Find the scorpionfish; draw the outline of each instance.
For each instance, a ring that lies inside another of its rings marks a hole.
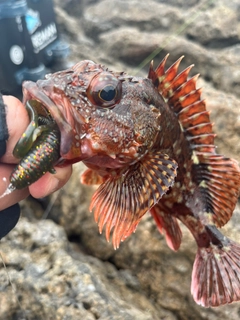
[[[24,103],[34,101],[47,111],[56,124],[61,134],[58,165],[62,166],[66,164],[83,161],[87,168],[81,178],[82,184],[100,184],[91,199],[90,210],[94,209],[95,219],[98,223],[100,232],[105,228],[107,241],[111,236],[114,248],[118,248],[120,243],[134,232],[143,215],[149,211],[155,221],[160,232],[165,235],[168,246],[175,251],[179,248],[182,237],[178,219],[190,230],[198,246],[192,274],[191,292],[195,301],[205,307],[213,307],[240,300],[240,245],[224,236],[218,229],[230,220],[238,198],[240,183],[240,170],[237,161],[223,156],[216,153],[214,142],[215,137],[205,103],[201,98],[201,90],[195,87],[198,75],[188,78],[192,65],[179,73],[179,67],[182,57],[166,70],[167,55],[155,70],[151,62],[147,78],[131,76],[123,72],[112,72],[102,65],[86,60],[78,63],[71,68],[47,76],[46,80],[40,80],[35,83],[28,81],[23,83]]]

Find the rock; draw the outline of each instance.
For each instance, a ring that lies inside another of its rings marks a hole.
[[[161,3],[165,3],[169,5],[178,7],[183,8],[189,9],[191,7],[196,5],[202,1],[200,0],[201,1],[195,0],[156,0],[156,1]]]
[[[220,5],[215,7],[210,10],[202,11],[193,22],[187,29],[186,34],[188,38],[193,40],[205,46],[206,47],[215,49],[220,48],[228,47],[239,43],[240,39],[240,24],[238,20],[238,16],[236,11],[232,8],[227,6],[222,6]],[[234,24],[234,28],[230,27]]]
[[[129,65],[129,70],[134,67],[142,68],[142,62],[147,59],[149,63],[153,58],[158,62],[167,52],[171,54],[169,62],[173,62],[182,55],[186,56],[182,66],[186,66],[195,63],[195,71],[207,80],[212,82],[216,88],[233,93],[240,97],[239,70],[238,66],[239,58],[240,6],[237,0],[231,1],[222,0],[217,3],[200,1],[196,3],[190,0],[185,2],[181,0],[171,2],[161,1],[140,2],[132,1],[124,1],[110,2],[106,0],[91,2],[78,5],[76,1],[70,1],[57,7],[58,19],[62,32],[69,35],[69,39],[73,53],[73,62],[84,59],[91,59],[97,62],[105,63],[110,67],[121,67],[121,63]],[[111,14],[101,14],[104,12],[111,12]]]
[[[202,76],[207,77],[211,77],[211,71],[218,70],[219,66],[217,57],[199,45],[189,41],[182,37],[174,38],[169,37],[169,34],[165,33],[151,32],[151,33],[139,31],[137,28],[124,27],[105,33],[100,37],[101,47],[105,49],[109,57],[116,60],[121,60],[128,64],[137,66],[137,64],[141,63],[144,59],[149,58],[147,64],[148,66],[151,60],[148,56],[152,54],[151,58],[156,60],[155,64],[161,60],[167,53],[171,53],[168,61],[168,65],[174,62],[183,55],[185,55],[180,67],[184,68],[196,61],[195,66],[195,72],[201,71]],[[152,56],[155,51],[156,56]]]
[[[231,320],[238,319],[238,308],[237,304],[210,310],[204,309],[194,303],[191,297],[189,288],[190,284],[192,263],[196,248],[188,231],[184,229],[182,246],[178,253],[174,253],[167,247],[163,238],[158,232],[151,219],[146,216],[139,226],[136,233],[131,238],[121,245],[120,250],[114,251],[105,245],[105,250],[110,252],[107,260],[106,253],[102,254],[98,236],[90,229],[83,226],[79,238],[78,243],[69,243],[63,228],[47,220],[32,223],[22,217],[16,228],[2,241],[1,251],[10,277],[16,292],[14,293],[7,279],[6,270],[0,268],[0,276],[1,282],[0,291],[1,317],[6,320],[15,318],[42,319],[62,319],[66,317],[70,319],[108,319],[114,320],[129,319],[157,320],[166,318],[170,320],[183,319],[226,319],[231,313]],[[102,256],[102,261],[89,255]],[[94,226],[93,217],[90,215],[92,226]],[[20,307],[17,302],[17,296],[20,302]]]
[[[140,319],[145,320],[158,319],[156,311],[143,293],[139,292],[140,286],[138,282],[129,271],[120,272],[111,264],[107,262],[101,262],[80,252],[73,251],[73,246],[67,242],[66,236],[62,228],[49,221],[41,221],[33,224],[22,218],[17,227],[2,242],[1,250],[12,284],[16,289],[15,294],[8,282],[6,270],[0,269],[1,284],[0,289],[1,318],[6,320],[15,318],[40,319],[74,319],[84,319],[88,320],[101,319]],[[176,319],[171,313],[161,310],[161,317],[170,315],[169,319]],[[128,287],[125,279],[132,280],[133,285]]]
[[[116,29],[122,26],[133,26],[138,28],[142,31],[159,31],[174,30],[174,28],[178,28],[183,22],[181,15],[178,10],[173,7],[163,4],[159,4],[152,0],[145,2],[137,2],[133,0],[127,1],[117,1],[115,2],[104,0],[87,8],[84,13],[83,18],[83,26],[86,34],[92,38],[97,40],[100,34]]]
[[[236,98],[233,94],[228,94],[221,91],[215,89],[211,86],[202,81],[199,81],[199,86],[203,88],[203,97],[206,98],[207,107],[211,112],[210,116],[211,120],[214,124],[214,130],[217,134],[216,140],[216,144],[218,147],[217,152],[234,158],[240,162],[240,115],[239,113],[240,99]]]
[[[114,60],[121,61],[129,65],[135,73],[145,66],[145,76],[147,73],[147,69],[151,60],[154,59],[156,65],[160,62],[167,53],[171,53],[168,62],[168,66],[182,56],[185,56],[181,63],[181,70],[194,63],[194,67],[191,74],[199,73],[206,80],[212,82],[217,89],[221,89],[225,91],[233,93],[240,97],[240,83],[239,78],[240,70],[236,67],[239,62],[239,44],[219,52],[207,49],[198,44],[181,37],[170,37],[168,33],[143,32],[131,27],[124,27],[104,33],[99,37],[100,41],[99,49],[100,53],[104,51],[108,53],[105,58],[105,62],[114,64]]]

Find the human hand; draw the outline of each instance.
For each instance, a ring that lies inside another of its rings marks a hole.
[[[9,183],[9,177],[12,171],[19,160],[14,157],[12,153],[14,147],[29,123],[29,118],[26,109],[18,99],[12,96],[3,96],[3,100],[6,107],[6,119],[8,128],[9,136],[6,147],[6,152],[2,158],[0,158],[0,195],[4,193]],[[25,198],[30,194],[36,198],[44,197],[59,189],[67,182],[71,175],[72,171],[72,167],[69,165],[63,168],[55,167],[56,174],[47,173],[37,181],[27,188],[20,190],[16,190],[0,199],[0,211],[16,203]],[[6,178],[6,181],[3,179]]]

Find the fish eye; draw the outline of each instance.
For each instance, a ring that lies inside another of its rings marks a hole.
[[[121,81],[120,81],[115,77],[111,74],[107,72],[102,72],[94,77],[90,83],[90,84],[87,90],[87,96],[92,103],[97,106],[101,107],[108,108],[113,106],[120,101],[122,93],[122,86]]]
[[[113,85],[109,84],[111,85],[107,85],[100,91],[99,92],[99,98],[103,100],[104,101],[108,102],[112,101],[115,97],[117,93],[117,92],[116,88]]]

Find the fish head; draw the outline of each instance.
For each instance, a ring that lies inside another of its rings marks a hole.
[[[151,149],[159,132],[160,113],[152,96],[159,95],[153,86],[151,80],[131,77],[122,72],[113,72],[104,67],[89,60],[85,60],[76,64],[72,68],[49,75],[44,80],[40,80],[35,83],[28,81],[23,84],[24,100],[35,99],[41,102],[48,110],[59,127],[61,134],[61,158],[63,162],[72,163],[78,161],[84,161],[89,164],[105,168],[116,168],[138,161]]]

